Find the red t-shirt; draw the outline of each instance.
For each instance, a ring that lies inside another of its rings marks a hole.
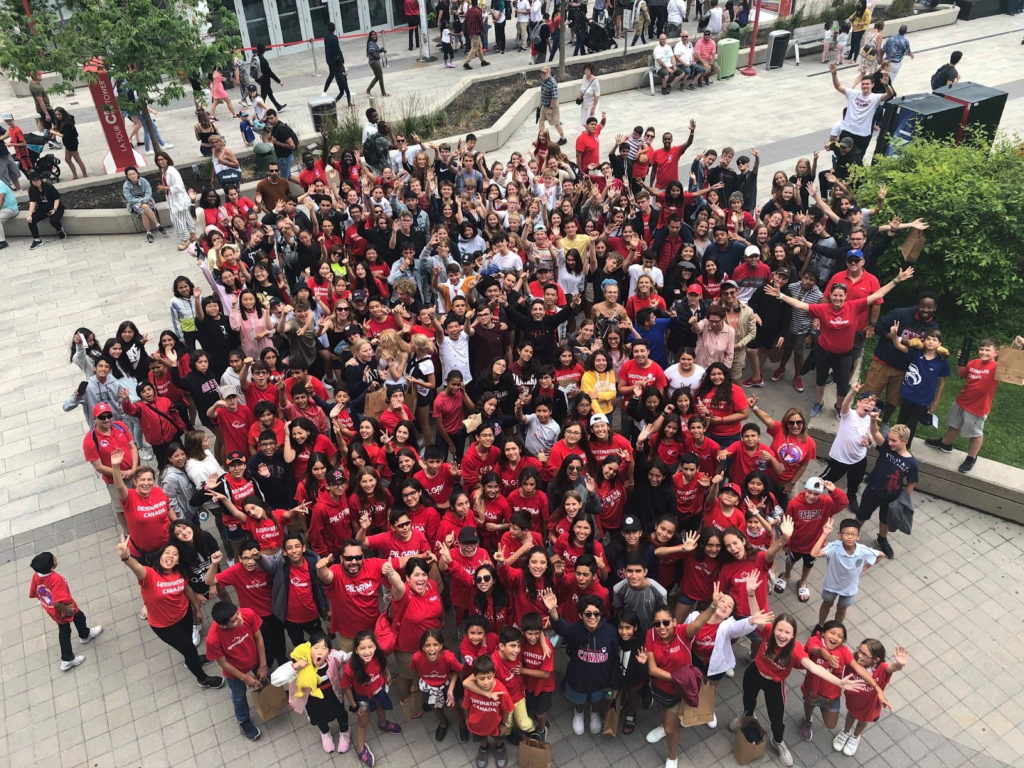
[[[393,505],[394,501],[389,491],[383,490],[383,500],[379,500],[375,497],[367,500],[366,502],[362,501],[358,493],[349,494],[348,500],[350,510],[357,510],[360,515],[365,512],[369,515],[372,527],[380,529],[387,526],[388,515]]]
[[[347,637],[353,637],[361,631],[373,629],[380,614],[379,605],[379,587],[386,581],[382,575],[382,568],[385,561],[377,558],[366,558],[363,563],[363,567],[355,577],[348,576],[341,564],[329,566],[334,578],[330,584],[325,584],[325,588],[332,611],[330,626],[330,633],[338,632]]]
[[[761,643],[756,653],[755,661],[758,671],[770,679],[780,682],[788,678],[794,667],[804,659],[808,657],[801,643],[794,638],[791,642],[793,647],[788,664],[783,665],[776,661],[766,657],[766,651],[769,644],[767,640]],[[766,639],[773,630],[773,624],[764,626],[763,635]]]
[[[482,475],[496,469],[502,451],[496,446],[492,445],[484,457],[480,456],[478,450],[479,444],[475,443],[465,451],[462,466],[462,479],[463,489],[471,495],[479,484],[479,480]]]
[[[720,572],[719,581],[722,591],[732,596],[735,602],[735,608],[734,615],[739,618],[751,615],[749,601],[746,589],[746,579],[751,572],[759,572],[761,584],[756,591],[756,598],[759,606],[764,609],[768,606],[767,576],[769,566],[765,553],[758,551],[754,559],[738,561],[722,565]]]
[[[596,127],[594,134],[591,135],[585,131],[577,139],[575,146],[577,152],[581,154],[581,162],[579,166],[580,170],[587,173],[591,165],[600,165],[601,160],[600,158],[599,137],[603,127],[599,122]]]
[[[449,567],[452,584],[451,601],[457,607],[471,610],[475,589],[474,581],[476,569],[481,565],[490,561],[488,550],[478,546],[471,557],[467,557],[462,553],[460,545],[455,544],[450,551],[452,561]],[[475,614],[477,610],[470,611]]]
[[[86,461],[92,462],[98,459],[104,467],[111,467],[111,453],[120,448],[124,454],[120,467],[122,471],[130,470],[132,466],[132,456],[131,447],[133,440],[130,431],[123,422],[113,421],[110,435],[103,435],[95,428],[89,431],[83,439],[83,451]],[[101,480],[108,485],[113,485],[113,480],[111,476],[101,474]]]
[[[523,496],[518,488],[508,496],[509,504],[513,512],[523,511],[529,514],[532,520],[531,531],[545,536],[549,512],[549,505],[547,495],[543,491],[537,490],[529,497]]]
[[[622,526],[626,496],[625,479],[620,475],[610,482],[602,478],[597,487],[597,493],[601,508],[597,522],[599,528],[605,531],[618,531]]]
[[[817,500],[812,504],[807,501],[806,492],[802,491],[787,504],[786,515],[792,518],[794,525],[794,531],[786,545],[791,552],[809,554],[821,536],[825,523],[848,505],[849,501],[847,495],[837,487],[831,496],[827,493],[820,494]]]
[[[270,577],[258,567],[251,571],[246,570],[240,563],[236,563],[225,570],[217,574],[216,580],[219,587],[230,586],[234,588],[239,607],[250,609],[259,616],[271,616],[271,600],[272,594]]]
[[[436,476],[430,479],[425,470],[421,470],[414,474],[413,479],[417,480],[423,487],[427,495],[432,501],[434,505],[448,505],[454,483],[451,471],[451,465],[445,461],[441,466]]]
[[[459,654],[463,660],[463,664],[461,673],[461,677],[464,681],[472,672],[472,665],[475,658],[479,656],[492,654],[497,647],[498,639],[498,635],[493,632],[487,632],[483,643],[477,646],[471,642],[468,636],[463,637],[459,649]]]
[[[428,686],[437,687],[448,684],[451,675],[460,673],[462,666],[451,651],[443,650],[439,655],[436,661],[431,662],[422,651],[415,652],[409,666]]]
[[[282,546],[285,532],[284,523],[285,509],[271,510],[272,519],[265,517],[258,520],[250,517],[243,524],[243,528],[249,532],[262,551],[276,550]]]
[[[148,495],[144,497],[134,488],[128,490],[128,498],[121,503],[125,516],[129,534],[128,543],[130,553],[135,557],[154,552],[169,541],[169,499],[160,487],[154,485]]]
[[[645,386],[652,386],[663,390],[667,385],[667,379],[661,366],[654,361],[650,361],[648,368],[642,368],[632,359],[626,361],[621,368],[618,377],[621,384],[627,383],[632,387],[641,382]],[[633,398],[632,390],[626,395],[621,396],[623,411]],[[747,402],[744,397],[744,408]]]
[[[844,270],[833,275],[829,281],[824,291],[824,297],[830,297],[833,286],[837,283],[844,283],[848,286],[847,300],[856,299],[865,299],[880,289],[880,283],[877,277],[863,270],[860,278],[854,280],[849,276],[848,271]],[[868,324],[868,308],[866,305],[857,322],[856,330],[860,331],[866,329]],[[882,298],[875,303],[879,305],[885,302]]]
[[[768,446],[759,442],[752,455],[742,441],[738,441],[729,446],[726,450],[732,458],[730,469],[730,478],[733,482],[741,485],[745,477],[752,471],[757,470],[764,471],[770,466],[768,461],[760,458],[761,451],[771,451]]]
[[[466,713],[468,730],[475,735],[483,737],[492,736],[497,736],[500,727],[514,708],[514,702],[508,692],[499,680],[495,680],[493,692],[501,694],[496,700],[483,695],[478,694],[466,689],[462,703],[462,708]]]
[[[556,683],[554,668],[555,656],[551,652],[545,659],[542,643],[532,645],[524,640],[521,644],[521,660],[523,669],[546,671],[550,673],[547,678],[522,675],[523,682],[526,692],[536,695],[541,693],[554,691]]]
[[[317,619],[319,615],[313,591],[312,579],[308,562],[304,558],[299,565],[290,565],[290,581],[285,619],[289,622],[300,623],[306,623]]]
[[[317,553],[323,555],[340,553],[344,541],[353,537],[351,513],[350,507],[344,495],[336,503],[328,493],[321,493],[310,514],[308,534],[310,546]]]
[[[378,552],[387,558],[395,558],[415,556],[431,552],[430,547],[422,533],[412,529],[409,541],[402,541],[395,536],[393,532],[389,531],[367,537],[365,545]]]
[[[518,465],[514,468],[499,464],[497,471],[501,479],[502,487],[502,495],[510,499],[512,494],[518,489],[518,483],[521,473],[527,468],[535,468],[539,473],[542,467],[539,461],[535,457],[523,455]]]
[[[866,299],[847,299],[839,311],[835,311],[831,303],[809,304],[807,312],[810,318],[820,320],[819,344],[825,351],[842,355],[850,352],[854,346],[854,337],[859,328],[859,317],[867,306]]]
[[[734,507],[730,515],[726,515],[723,510],[719,501],[716,497],[715,499],[706,504],[702,527],[712,527],[721,532],[730,527],[734,527],[742,530],[745,523],[745,515],[739,506]]]
[[[679,586],[682,593],[695,600],[709,600],[713,597],[714,583],[718,578],[721,565],[717,558],[709,557],[699,558],[695,552],[688,552],[683,554],[683,571]]]
[[[29,598],[35,598],[51,618],[58,624],[70,624],[78,610],[77,605],[72,597],[66,580],[54,570],[45,575],[34,572],[30,583]],[[55,603],[65,603],[70,605],[72,611],[71,615],[64,617],[56,607]]]
[[[237,451],[248,457],[248,435],[249,429],[255,422],[255,417],[248,406],[239,403],[236,412],[224,407],[217,408],[215,414],[224,442],[226,453]]]
[[[955,401],[964,410],[979,417],[986,416],[990,413],[995,393],[999,383],[994,376],[997,365],[997,361],[983,362],[979,358],[969,362],[961,375],[966,383]]]
[[[655,166],[655,183],[663,188],[671,181],[679,181],[678,165],[683,151],[683,146],[679,145],[668,149],[660,148],[652,152],[651,159]]]
[[[789,435],[786,425],[777,420],[772,427],[767,430],[772,439],[771,449],[783,465],[783,473],[778,476],[770,466],[767,471],[768,477],[781,485],[791,482],[809,461],[816,459],[816,444],[813,438],[807,434],[803,440],[795,439]]]
[[[372,339],[378,338],[387,330],[398,330],[398,325],[394,316],[388,313],[384,319],[380,321],[370,318],[368,324],[368,331],[367,338]]]
[[[673,476],[673,482],[678,514],[684,519],[704,512],[704,502],[707,489],[698,483],[698,479],[696,475],[688,484],[680,471]]]
[[[500,532],[487,530],[487,523],[502,525],[508,524],[512,513],[512,509],[507,499],[500,494],[493,499],[484,499],[483,523],[478,528],[482,546],[489,551],[494,551],[500,538]]]
[[[715,441],[709,437],[705,436],[704,442],[699,446],[696,445],[691,434],[688,431],[684,440],[684,448],[686,453],[693,453],[698,456],[699,462],[698,467],[699,471],[713,477],[716,473],[717,461],[717,454],[720,449],[720,445]]]
[[[301,482],[305,477],[310,457],[313,452],[319,452],[324,454],[331,460],[337,453],[337,448],[329,438],[322,434],[318,434],[314,443],[308,439],[302,446],[293,446],[297,455],[292,464],[296,481]]]
[[[577,559],[584,554],[584,549],[576,544],[574,540],[570,540],[570,534],[567,532],[560,535],[554,546],[554,552],[563,559],[565,566],[566,573],[570,574],[574,572]],[[593,553],[595,557],[605,560],[605,554],[603,546],[600,542],[595,540]]]
[[[872,689],[866,692],[852,691],[846,691],[846,704],[848,713],[861,722],[872,722],[880,717],[882,708],[876,692]],[[884,690],[891,679],[892,672],[888,664],[883,662],[871,670],[872,679]]]
[[[230,473],[225,473],[221,478],[226,489],[229,497],[234,505],[239,511],[243,511],[243,500],[256,493],[254,482],[244,476],[238,479],[233,478]],[[222,521],[226,527],[233,531],[237,529],[240,524],[239,520],[224,508],[222,515]]]
[[[405,653],[413,653],[418,650],[421,636],[426,629],[436,628],[440,626],[443,610],[442,602],[436,586],[432,580],[428,580],[424,594],[416,595],[411,588],[407,587],[401,600],[394,601],[396,615],[397,651]]]
[[[815,649],[822,649],[829,650],[825,647],[820,634],[810,636],[805,645],[805,651],[814,663],[841,679],[845,676],[847,668],[854,659],[853,653],[847,645],[841,645],[829,653],[839,659],[839,667],[832,667],[825,659],[815,656],[811,656],[810,652]],[[839,698],[843,689],[807,671],[806,676],[801,688],[802,693],[833,699]]]
[[[262,626],[262,619],[249,608],[239,608],[243,624],[231,630],[212,622],[206,638],[206,656],[211,661],[223,658],[240,672],[251,672],[259,667],[259,655],[255,636]],[[222,669],[225,677],[235,677],[231,673]]]
[[[687,625],[683,624],[676,627],[675,636],[667,643],[656,634],[654,629],[648,629],[645,645],[647,652],[652,655],[658,668],[671,674],[678,669],[692,664],[692,656],[691,639],[686,636]],[[672,681],[652,677],[652,684],[660,690],[670,695],[675,696],[674,685]]]
[[[341,688],[351,688],[354,694],[367,699],[371,698],[382,689],[385,684],[385,678],[380,665],[374,656],[365,666],[365,673],[368,679],[367,683],[360,682],[353,671],[351,658],[344,666],[340,681]]]
[[[245,388],[244,393],[247,407],[254,409],[260,402],[265,401],[277,406],[279,399],[279,392],[275,386],[269,385],[261,389],[253,382],[249,382]],[[283,427],[283,422],[279,419],[273,428],[278,437],[278,441],[279,445],[283,445],[284,438]],[[277,427],[277,423],[281,425],[280,430]]]
[[[435,397],[432,412],[432,418],[441,420],[441,424],[449,435],[454,435],[462,428],[464,400],[462,391],[450,396],[442,390]]]
[[[692,652],[706,663],[710,661],[711,654],[713,652],[718,631],[722,623],[713,624],[709,622],[704,625],[693,639]]]
[[[521,675],[512,670],[522,662],[519,657],[510,661],[504,658],[499,650],[494,651],[491,656],[494,663],[497,681],[501,683],[509,693],[514,704],[525,698],[525,689]]]
[[[185,593],[186,579],[179,571],[175,570],[164,576],[152,568],[145,566],[146,574],[140,585],[143,602],[148,610],[148,620],[151,626],[158,628],[170,627],[182,619],[191,608]]]
[[[723,403],[712,402],[713,393],[709,392],[706,396],[698,399],[710,412],[713,417],[727,417],[747,409],[748,405],[745,392],[737,384],[732,384],[732,396]],[[715,434],[727,436],[740,434],[742,427],[742,421],[738,421],[726,424],[718,423],[708,428],[713,429]]]
[[[250,426],[247,436],[250,454],[255,454],[258,448],[258,439],[260,434],[264,431],[271,431],[275,434],[276,439],[279,446],[284,444],[284,428],[285,424],[283,420],[278,418],[268,430],[258,421]]]
[[[422,505],[416,509],[409,512],[410,519],[413,530],[418,531],[422,533],[427,542],[432,548],[436,548],[437,535],[440,523],[440,517],[437,511],[432,507]]]

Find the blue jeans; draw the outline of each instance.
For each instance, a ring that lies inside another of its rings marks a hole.
[[[247,696],[247,686],[242,680],[224,675],[229,688],[235,715],[237,722],[241,724],[250,720],[250,711]]]
[[[144,137],[144,150],[149,151],[151,147],[151,138],[146,124],[141,115],[135,115],[139,120],[143,127]],[[160,135],[158,126],[155,120],[152,120],[156,140],[160,145],[164,145],[164,141]]]
[[[455,453],[456,461],[461,464],[464,456],[466,444],[467,434],[464,427],[454,433],[449,433],[449,437],[452,441],[456,448]],[[435,444],[447,454],[450,450],[448,445],[438,430],[435,434]]]
[[[277,158],[279,166],[281,178],[287,180],[290,178],[290,174],[291,168],[294,163],[294,154],[289,154],[289,155]]]

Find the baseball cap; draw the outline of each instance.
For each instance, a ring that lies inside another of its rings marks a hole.
[[[226,461],[227,464],[230,465],[234,463],[246,463],[246,455],[239,451],[234,451],[227,454]]]
[[[693,262],[689,261],[682,261],[679,265],[679,269],[687,269],[692,271],[696,271],[697,267]]]
[[[693,293],[699,295],[703,293],[703,290],[699,284],[693,284],[687,287],[686,293]]]
[[[14,120],[14,116],[12,112],[6,111],[8,112],[3,112],[0,116],[3,120]]]
[[[719,494],[726,492],[730,492],[734,493],[737,497],[741,497],[741,491],[738,485],[734,483],[730,483],[725,485],[720,489]]]
[[[635,516],[629,515],[624,518],[621,531],[625,532],[632,531],[641,531],[643,527],[640,522]]]
[[[839,146],[850,148],[854,147],[854,141],[849,137],[844,137],[838,142]]]
[[[328,474],[326,480],[328,485],[346,484],[346,480],[345,473],[340,469],[333,469]]]
[[[745,248],[744,252],[744,256],[748,256],[755,255],[760,256],[761,252],[758,246],[754,245],[750,245]]]
[[[591,427],[598,423],[602,423],[609,424],[609,420],[607,416],[603,414],[593,414],[590,420]]]
[[[366,301],[368,297],[366,291],[361,290],[357,290],[352,293],[352,302],[359,302]]]
[[[858,401],[868,399],[876,398],[877,394],[869,390],[865,390],[858,393],[855,399]]]
[[[474,544],[479,543],[479,537],[475,527],[471,526],[465,526],[460,529],[457,537],[458,543],[463,544],[473,543]]]
[[[108,413],[111,414],[113,413],[112,409],[110,405],[104,402],[100,402],[95,404],[92,410],[92,414],[93,418],[95,418],[102,414]]]
[[[347,339],[354,334],[361,334],[363,329],[358,325],[353,323],[344,327],[342,331],[342,337]]]
[[[739,286],[734,280],[727,280],[722,283],[722,288],[730,287],[734,288],[738,290]]]
[[[846,261],[857,260],[863,260],[864,256],[863,252],[859,249],[852,249],[847,252],[846,257]]]
[[[553,271],[553,266],[549,260],[541,260],[537,263],[536,270],[538,273],[547,271],[548,272]]]
[[[220,388],[220,393],[222,398],[234,397],[238,397],[240,393],[239,392],[238,388],[232,385],[225,385]]]
[[[811,477],[806,482],[804,486],[806,490],[816,493],[824,493],[826,489],[824,482],[820,477]]]

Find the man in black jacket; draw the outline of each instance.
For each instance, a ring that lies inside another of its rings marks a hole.
[[[339,40],[335,33],[336,25],[331,21],[327,25],[327,32],[324,36],[324,53],[329,74],[323,90],[325,94],[334,80],[337,84],[340,92],[334,101],[339,101],[343,95],[347,95],[349,107],[352,105],[351,96],[348,85],[344,59]]]
[[[283,87],[283,83],[272,70],[266,58],[266,45],[262,43],[257,45],[256,56],[258,58],[260,67],[260,77],[256,80],[260,87],[260,95],[264,100],[269,99],[274,105],[278,111],[284,110],[288,104],[280,104],[276,99],[273,93],[271,82],[272,81]]]
[[[301,535],[289,534],[284,537],[284,552],[270,556],[257,556],[257,565],[273,577],[271,613],[284,623],[286,631],[293,646],[303,643],[313,632],[322,631],[320,619],[329,613],[329,605],[324,587],[317,574],[316,567],[320,555],[306,548]]]
[[[523,337],[530,340],[534,345],[534,359],[545,362],[554,360],[557,343],[557,329],[563,323],[577,310],[581,300],[579,294],[574,294],[570,303],[553,315],[546,315],[543,299],[535,298],[530,302],[528,315],[521,313],[519,309],[509,304],[507,298],[503,297],[499,300],[506,309],[510,323],[523,332]],[[525,302],[525,297],[519,300]]]

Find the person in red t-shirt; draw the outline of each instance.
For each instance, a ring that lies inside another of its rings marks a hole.
[[[257,691],[268,681],[269,673],[265,646],[261,631],[262,621],[251,609],[239,608],[229,601],[222,600],[213,606],[212,613],[213,620],[206,639],[206,655],[209,661],[216,661],[222,670],[230,691],[236,719],[243,734],[250,742],[258,739],[262,732],[251,722],[248,700],[246,694],[249,689]]]
[[[240,402],[238,388],[229,385],[221,388],[221,399],[217,400],[207,411],[207,416],[216,419],[222,437],[216,442],[215,455],[219,462],[223,464],[227,453],[240,452],[244,457],[248,457],[248,431],[255,422],[255,418],[250,408]]]
[[[457,706],[455,693],[462,665],[451,651],[445,649],[443,634],[441,628],[427,629],[421,638],[420,651],[414,654],[410,666],[418,676],[425,706],[434,710],[438,723],[434,736],[437,742],[443,741],[449,728],[449,720],[443,711],[446,706],[454,710],[462,729],[464,721],[463,711]]]
[[[801,643],[796,640],[796,621],[792,614],[784,613],[776,617],[774,624],[765,625],[763,632],[766,638],[759,646],[753,663],[748,666],[743,678],[743,714],[730,722],[730,731],[738,731],[742,723],[742,717],[753,717],[759,694],[763,692],[772,730],[772,745],[784,764],[791,765],[793,761],[790,751],[784,742],[785,681],[797,664],[814,675],[844,690],[861,690],[867,687],[863,681],[850,678],[840,679],[812,661],[808,656]]]
[[[504,626],[499,633],[498,647],[491,655],[498,684],[502,685],[511,701],[512,719],[518,731],[527,734],[536,733],[537,725],[528,713],[526,702],[526,691],[521,673],[521,661],[520,656],[523,639],[522,630],[513,626]],[[476,676],[472,675],[465,680],[463,684],[467,693],[479,694],[486,693],[485,689],[477,683]]]
[[[508,690],[497,678],[494,660],[491,655],[482,655],[473,660],[472,670],[476,691],[466,687],[461,705],[466,714],[468,731],[481,739],[476,761],[477,765],[486,765],[489,759],[489,738],[493,737],[496,760],[508,762],[504,744],[504,736],[510,731],[514,705]]]
[[[124,453],[119,466],[126,481],[133,477],[140,465],[138,448],[127,425],[115,419],[111,405],[105,402],[99,402],[94,405],[92,412],[94,423],[93,429],[86,434],[83,440],[83,452],[85,460],[92,465],[105,485],[111,500],[111,505],[118,523],[122,530],[127,530],[119,497],[113,483],[111,467],[111,453],[118,448]],[[96,364],[109,367],[105,361],[101,360]]]
[[[689,123],[689,137],[683,145],[672,146],[673,135],[666,131],[662,137],[662,148],[654,151],[652,155],[652,161],[655,166],[655,172],[653,180],[653,186],[663,188],[671,181],[679,181],[678,165],[683,154],[693,142],[696,125],[695,121],[691,119]]]
[[[141,467],[136,474],[136,487],[131,489],[125,485],[119,465],[122,458],[122,450],[116,449],[112,454],[114,486],[121,501],[129,536],[129,552],[147,564],[151,563],[153,554],[168,542],[170,523],[177,517],[164,491],[156,484],[155,472],[149,467]]]
[[[351,710],[358,711],[354,742],[358,758],[367,766],[373,766],[374,757],[365,741],[371,711],[376,711],[379,730],[393,734],[402,734],[402,726],[387,719],[387,712],[394,708],[387,689],[392,684],[392,677],[388,667],[387,657],[379,646],[373,632],[368,630],[357,634],[354,639],[354,650],[350,659],[346,662],[341,675],[340,685]]]
[[[57,562],[56,556],[49,552],[42,552],[34,557],[29,564],[33,571],[28,597],[32,599],[37,599],[42,607],[58,626],[59,645],[61,653],[61,671],[67,671],[81,664],[86,657],[74,654],[71,643],[71,626],[73,622],[82,644],[88,643],[102,632],[102,626],[89,627],[85,615],[79,608],[72,596],[66,580],[56,572]]]
[[[843,730],[836,737],[832,743],[835,750],[840,744],[844,755],[852,756],[856,753],[861,736],[869,723],[874,722],[880,717],[882,708],[891,709],[882,692],[891,679],[892,674],[904,668],[908,662],[907,650],[901,646],[897,646],[894,653],[894,661],[885,662],[885,649],[882,643],[875,639],[866,639],[858,646],[855,656],[857,661],[870,675],[872,684],[864,690],[846,690],[846,703],[848,712]]]
[[[925,440],[926,445],[950,453],[957,438],[961,436],[969,439],[967,455],[958,469],[963,473],[969,472],[973,469],[983,441],[984,424],[991,409],[998,382],[995,377],[999,344],[996,340],[988,338],[979,342],[978,358],[970,361],[966,366],[957,365],[957,373],[966,383],[950,408],[946,418],[947,430],[942,438]]]
[[[543,618],[540,614],[531,612],[520,618],[520,623],[524,638],[521,650],[521,656],[523,681],[526,692],[527,711],[536,718],[538,731],[546,733],[548,714],[552,705],[552,696],[556,686],[555,673],[555,656],[544,634],[543,627]]]
[[[820,320],[820,329],[816,353],[816,400],[811,412],[812,419],[820,414],[824,406],[824,390],[830,373],[834,376],[837,393],[836,410],[838,415],[840,404],[850,389],[850,376],[854,362],[855,336],[859,328],[864,326],[860,316],[901,282],[908,280],[913,277],[914,267],[899,271],[894,279],[878,289],[864,299],[847,299],[849,287],[844,283],[831,284],[831,290],[820,304],[809,305],[790,296],[771,283],[763,287],[765,295],[778,298],[796,309],[805,311],[812,320]],[[855,249],[850,254],[859,254],[863,259],[863,254]]]
[[[732,459],[729,469],[729,477],[732,482],[742,484],[749,473],[755,471],[765,472],[770,467],[773,472],[780,474],[783,468],[781,463],[767,445],[760,442],[761,427],[754,423],[746,423],[742,429],[740,442],[736,442],[719,452],[717,459],[722,462]]]

